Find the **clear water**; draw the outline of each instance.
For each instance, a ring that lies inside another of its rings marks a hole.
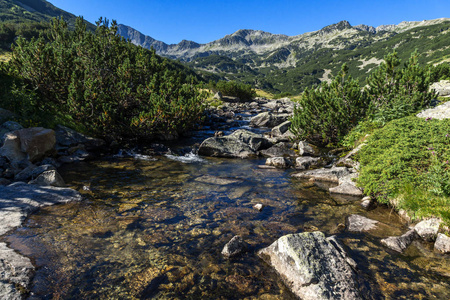
[[[171,155],[154,157],[134,155],[122,155],[92,162],[68,165],[59,171],[69,186],[84,194],[86,201],[43,208],[37,213],[29,217],[24,226],[4,238],[14,249],[32,258],[38,269],[32,285],[32,299],[295,299],[271,268],[256,256],[256,251],[267,246],[283,235],[297,232],[321,230],[328,235],[337,234],[357,263],[364,277],[371,282],[372,299],[450,299],[450,270],[449,257],[433,252],[432,245],[415,243],[402,255],[386,250],[380,243],[380,238],[403,233],[408,229],[395,213],[383,206],[366,213],[355,199],[332,196],[312,183],[290,178],[290,171],[261,169],[257,167],[265,162],[259,158],[246,160],[202,158],[190,154],[183,156]],[[356,213],[382,222],[378,229],[370,233],[354,234],[341,230],[347,216]],[[238,258],[227,260],[221,256],[222,247],[237,233],[249,244],[248,252]],[[252,207],[258,203],[265,205],[261,213]]]

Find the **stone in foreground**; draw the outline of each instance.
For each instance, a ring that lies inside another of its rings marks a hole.
[[[363,192],[357,187],[354,184],[346,182],[335,187],[329,188],[329,192],[333,194],[338,194],[354,196],[363,196]]]
[[[322,232],[306,232],[304,233],[292,234],[281,237],[270,246],[259,251],[257,254],[271,264],[281,276],[283,280],[295,295],[304,300],[329,299],[364,299],[359,289],[356,272],[351,268],[354,264],[353,260],[349,259],[341,246],[332,238],[326,238]]]
[[[387,247],[391,249],[400,253],[402,253],[418,236],[414,229],[412,229],[407,232],[401,236],[395,236],[386,238],[381,240],[381,243]]]
[[[226,258],[230,258],[238,255],[242,253],[247,249],[246,244],[241,237],[242,236],[236,235],[225,245],[221,253]]]

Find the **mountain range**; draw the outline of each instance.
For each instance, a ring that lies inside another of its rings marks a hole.
[[[419,62],[423,64],[435,64],[450,61],[450,19],[443,18],[434,20],[405,22],[395,25],[383,25],[376,27],[365,25],[352,26],[349,22],[345,21],[330,25],[316,31],[291,36],[270,33],[258,30],[242,29],[217,40],[204,44],[184,40],[177,44],[166,44],[125,25],[118,25],[118,33],[133,43],[148,49],[154,48],[157,54],[180,62],[194,70],[205,78],[215,80],[220,79],[240,81],[274,93],[285,93],[298,94],[307,87],[316,86],[323,81],[329,81],[340,69],[343,63],[347,63],[351,75],[360,80],[362,85],[369,72],[377,67],[387,53],[396,50],[404,62],[416,48],[420,54]],[[0,22],[38,22],[61,16],[71,25],[76,17],[72,14],[58,8],[44,0],[0,0]],[[87,22],[88,28],[93,29],[93,25]]]
[[[376,27],[365,25],[352,26],[349,22],[345,21],[330,25],[316,31],[293,36],[274,34],[258,30],[239,30],[218,40],[205,44],[184,40],[177,44],[170,45],[147,36],[132,28],[121,24],[118,28],[118,33],[132,42],[145,48],[154,48],[159,55],[178,60],[205,74],[212,73],[222,78],[242,81],[275,93],[287,92],[295,94],[307,87],[317,85],[324,80],[328,80],[338,72],[343,63],[347,63],[353,76],[364,80],[368,73],[382,61],[383,57],[394,49],[398,52],[401,59],[406,60],[416,48],[421,54],[420,63],[439,63],[450,58],[450,19],[442,18],[434,20],[403,22],[397,25],[383,25]]]

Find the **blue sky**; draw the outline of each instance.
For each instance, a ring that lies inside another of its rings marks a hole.
[[[408,0],[352,1],[348,0],[302,1],[281,0],[277,1],[261,0],[240,1],[236,0],[189,0],[185,1],[179,0],[60,0],[48,0],[54,5],[76,15],[80,15],[90,22],[95,22],[101,16],[135,28],[145,34],[169,44],[179,42],[184,39],[190,40],[200,43],[206,43],[223,37],[240,29],[252,29],[288,35],[296,35],[320,29],[325,26],[344,20],[349,21],[353,25],[363,24],[377,26],[384,24],[397,24],[403,21],[416,21],[427,20],[445,17],[450,17],[450,0]]]

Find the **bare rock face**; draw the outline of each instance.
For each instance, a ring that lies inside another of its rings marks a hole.
[[[335,239],[331,238],[326,238],[322,232],[306,232],[304,233],[292,234],[281,237],[270,246],[259,251],[258,255],[267,261],[280,275],[283,280],[296,296],[303,300],[332,299],[365,299],[364,295],[360,292],[356,272],[351,268],[355,266],[354,261],[347,256],[343,249]]]
[[[415,230],[420,237],[426,241],[431,241],[429,242],[435,241],[438,233],[439,227],[441,223],[441,220],[436,218],[432,218],[420,222],[415,226]]]
[[[236,235],[225,245],[221,253],[226,258],[228,258],[236,256],[242,253],[246,250],[247,246],[241,236],[237,235]]]
[[[381,240],[381,243],[387,247],[391,249],[400,253],[402,253],[418,236],[414,229],[412,229],[407,232],[401,236],[389,237]]]

